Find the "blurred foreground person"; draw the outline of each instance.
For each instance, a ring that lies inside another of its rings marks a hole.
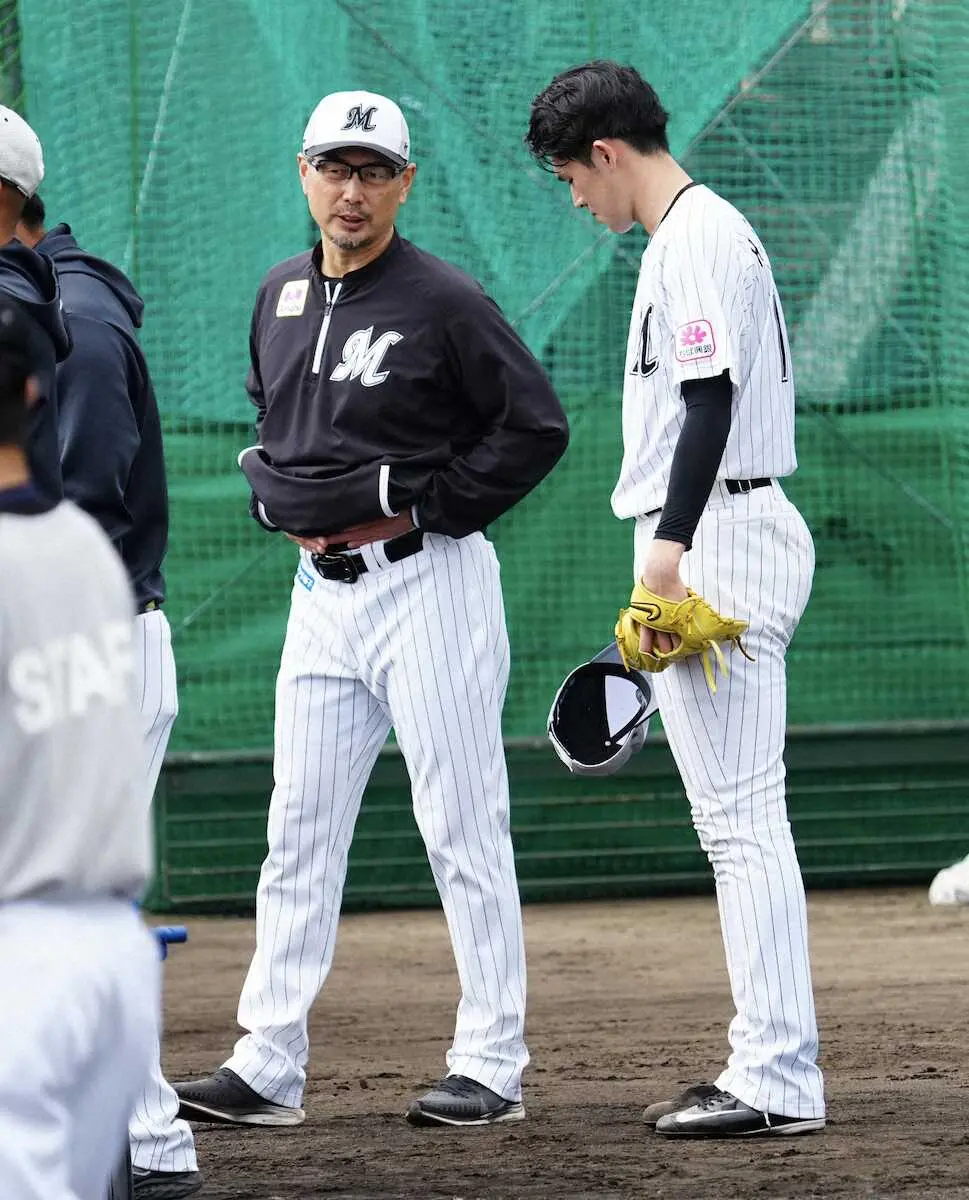
[[[134,638],[135,690],[139,702],[147,772],[140,802],[150,807],[178,707],[176,669],[168,621],[162,607],[166,596],[162,565],[168,541],[168,498],[160,419],[150,372],[137,337],[145,303],[119,268],[79,247],[69,225],[61,223],[46,230],[44,202],[35,194],[25,202],[17,230],[18,239],[53,261],[73,350],[57,372],[57,424],[64,494],[97,521],[121,557],[134,593],[136,614]],[[179,1100],[163,1075],[157,1045],[150,1079],[134,1108],[129,1129],[135,1200],[181,1200],[201,1187],[192,1132],[186,1121],[177,1119]]]
[[[141,735],[133,690],[133,603],[123,567],[98,525],[70,502],[51,502],[33,485],[24,448],[31,404],[38,392],[30,351],[30,319],[15,301],[0,295],[0,963],[0,1024],[8,1033],[0,1060],[0,1193],[17,1200],[102,1200],[125,1137],[128,1116],[147,1077],[159,1016],[159,965],[156,945],[133,905],[148,880],[151,846],[148,809],[137,801],[143,775]]]
[[[63,322],[56,277],[51,262],[14,237],[25,205],[44,177],[43,150],[35,132],[16,112],[0,104],[0,296],[14,297],[27,320],[24,334],[29,351],[38,395],[31,407],[25,443],[34,486],[52,501],[62,497],[55,397],[55,362],[61,362],[70,352],[70,339]]]

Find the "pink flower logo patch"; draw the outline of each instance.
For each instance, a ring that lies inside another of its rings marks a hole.
[[[716,350],[716,340],[710,322],[700,318],[681,326],[675,332],[675,354],[678,362],[689,362],[712,358]]]

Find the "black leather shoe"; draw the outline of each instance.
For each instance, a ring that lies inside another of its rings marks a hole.
[[[643,1119],[646,1124],[655,1126],[658,1120],[662,1117],[692,1106],[718,1093],[719,1089],[714,1084],[700,1083],[687,1088],[676,1097],[672,1099],[655,1102],[643,1110]]]
[[[423,1096],[412,1102],[406,1115],[407,1121],[413,1125],[426,1126],[437,1124],[471,1126],[521,1120],[526,1116],[522,1102],[508,1100],[476,1081],[464,1076],[455,1075],[444,1078]]]
[[[220,1068],[211,1076],[197,1081],[177,1083],[173,1085],[180,1102],[178,1116],[188,1121],[278,1127],[298,1125],[304,1121],[306,1113],[300,1108],[284,1106],[267,1100],[252,1089],[232,1069]]]
[[[730,1137],[787,1136],[819,1131],[825,1127],[825,1118],[797,1118],[760,1111],[747,1105],[729,1093],[718,1092],[686,1108],[659,1118],[655,1127],[658,1134],[674,1136],[724,1138]]]

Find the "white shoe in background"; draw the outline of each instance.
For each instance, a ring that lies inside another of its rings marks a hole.
[[[969,855],[967,857],[951,866],[940,870],[930,884],[928,895],[929,903],[935,905],[969,905]]]

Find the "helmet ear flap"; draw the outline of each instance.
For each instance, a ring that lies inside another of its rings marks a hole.
[[[637,671],[628,671],[607,652],[608,648],[594,659],[572,671],[558,690],[550,711],[547,726],[548,735],[558,756],[572,773],[579,775],[608,775],[618,770],[644,744],[650,715],[658,709],[647,677]]]

